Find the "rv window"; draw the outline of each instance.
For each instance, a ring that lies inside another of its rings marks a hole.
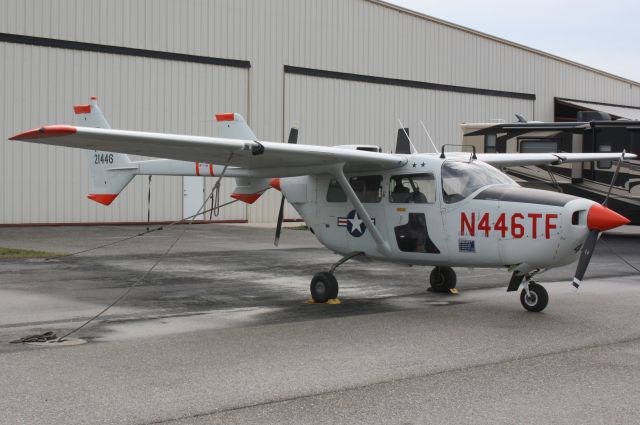
[[[610,161],[597,161],[597,167],[600,169],[608,169],[612,168],[612,161],[608,160]],[[599,145],[598,147],[598,151],[601,152],[612,152],[611,145]]]
[[[422,173],[424,174],[413,174],[392,176],[390,180],[389,200],[393,203],[434,203],[436,194],[434,176],[431,174]]]
[[[489,134],[485,135],[485,143],[484,152],[487,153],[496,153],[497,135],[495,134]]]
[[[559,138],[518,138],[519,148],[519,153],[546,153],[551,152],[553,153],[558,152],[558,147],[560,140]]]
[[[378,175],[374,175],[370,176],[360,176],[349,178],[350,185],[356,194],[359,200],[364,203],[376,203],[381,201],[382,197],[382,189],[381,185],[382,181],[382,176]],[[328,189],[327,196],[327,202],[347,202],[347,197],[337,181],[335,179],[331,179]]]

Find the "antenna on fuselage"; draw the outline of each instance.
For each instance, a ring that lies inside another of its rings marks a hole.
[[[438,151],[438,150],[427,129],[421,119],[420,121],[419,121],[420,123],[427,136],[427,137],[434,149],[434,152],[437,153]]]
[[[413,153],[418,153],[418,152],[411,140],[409,136],[409,135],[400,119],[398,118],[397,120],[400,125],[401,128],[408,140]]]

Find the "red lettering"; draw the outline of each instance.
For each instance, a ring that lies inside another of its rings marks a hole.
[[[525,232],[525,230],[524,226],[520,223],[516,222],[517,219],[524,219],[523,215],[519,213],[516,213],[511,216],[511,233],[512,237],[518,239],[523,237]]]
[[[550,238],[550,232],[552,229],[556,229],[557,227],[555,223],[551,223],[551,219],[555,219],[559,216],[556,214],[548,214],[546,215],[545,226],[545,238],[548,239]]]
[[[505,213],[501,213],[499,217],[494,226],[494,230],[500,231],[501,233],[502,238],[504,238],[505,237],[508,230],[507,226],[506,225]]]
[[[489,223],[489,213],[485,213],[480,221],[478,225],[478,229],[484,231],[485,233],[485,237],[488,237],[491,229],[491,227]]]
[[[461,224],[460,235],[463,236],[465,235],[465,227],[469,233],[470,237],[475,235],[475,213],[471,213],[471,221],[470,223],[467,216],[463,211],[461,214]]]
[[[537,239],[537,220],[542,217],[542,214],[538,213],[530,213],[529,212],[528,217],[532,219],[532,235],[533,239]]]

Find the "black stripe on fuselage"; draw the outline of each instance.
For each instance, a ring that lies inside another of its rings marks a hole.
[[[555,206],[565,206],[569,201],[580,198],[571,195],[543,190],[508,186],[494,186],[486,189],[476,195],[474,199],[483,200],[493,200],[505,202],[516,202]]]

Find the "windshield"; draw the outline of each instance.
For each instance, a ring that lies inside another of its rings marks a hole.
[[[463,162],[445,161],[442,166],[442,190],[445,203],[455,203],[461,201],[481,187],[498,184],[517,185],[512,179],[491,166],[482,164],[475,162]]]

